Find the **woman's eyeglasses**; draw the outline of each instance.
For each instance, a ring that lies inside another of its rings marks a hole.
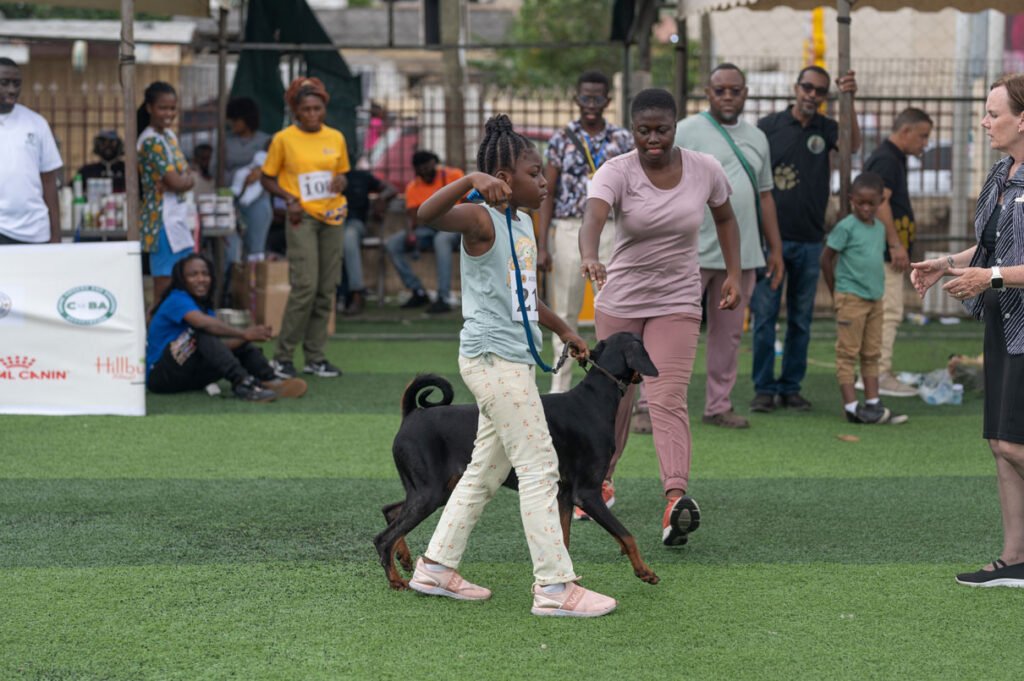
[[[828,95],[830,89],[826,86],[824,87],[816,86],[808,82],[801,82],[797,85],[807,94],[813,93],[820,97]]]
[[[732,96],[737,98],[741,96],[744,88],[740,87],[714,87],[710,89],[716,97],[721,97],[728,93]]]
[[[575,100],[580,104],[586,106],[602,106],[608,103],[609,99],[604,96],[582,96],[578,95]]]

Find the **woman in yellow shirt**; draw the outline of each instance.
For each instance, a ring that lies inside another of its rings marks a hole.
[[[342,372],[327,360],[324,351],[327,339],[327,326],[333,303],[333,298],[340,276],[343,236],[342,224],[347,214],[346,200],[343,194],[350,165],[345,138],[341,132],[324,124],[329,95],[319,79],[302,77],[292,82],[284,96],[296,122],[273,136],[262,170],[261,183],[268,192],[285,200],[287,207],[286,239],[291,289],[272,365],[279,377],[290,378],[297,374],[292,358],[296,347],[302,344],[305,361],[304,372],[322,377],[337,377]]]

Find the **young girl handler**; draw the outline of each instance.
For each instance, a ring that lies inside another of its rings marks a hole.
[[[531,332],[537,347],[543,342],[537,321],[570,345],[576,357],[587,357],[587,344],[538,298],[536,290],[536,249],[530,217],[517,208],[538,208],[546,192],[540,156],[528,140],[514,131],[508,117],[500,114],[488,120],[476,163],[482,172],[473,173],[439,190],[418,209],[419,222],[463,235],[460,256],[464,325],[460,334],[459,366],[462,378],[479,405],[480,414],[474,451],[466,472],[455,487],[423,557],[419,559],[409,587],[419,592],[462,600],[486,600],[492,592],[463,579],[457,572],[470,534],[484,508],[514,466],[518,478],[521,515],[534,568],[533,614],[545,616],[593,617],[610,613],[617,601],[579,586],[567,548],[563,544],[557,499],[558,463],[535,382],[535,372],[516,298],[516,279],[511,250],[513,245],[522,271]],[[455,204],[472,189],[476,189],[489,205]],[[513,210],[512,245],[503,208],[506,204]]]

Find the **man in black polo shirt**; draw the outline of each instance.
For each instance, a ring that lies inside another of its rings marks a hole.
[[[918,156],[924,151],[933,127],[930,117],[921,109],[907,108],[895,117],[890,136],[879,145],[867,160],[863,170],[876,173],[882,177],[885,184],[885,198],[876,215],[886,227],[888,248],[886,254],[884,310],[882,353],[879,363],[879,393],[886,396],[901,397],[916,396],[916,389],[897,380],[892,371],[893,348],[898,326],[903,316],[904,283],[909,266],[909,252],[913,244],[916,227],[907,185],[907,155]]]
[[[786,282],[787,324],[780,377],[775,377],[775,327],[781,304],[782,287],[772,291],[770,278],[762,276],[755,287],[750,306],[754,318],[753,377],[756,395],[751,404],[751,411],[768,413],[777,405],[800,411],[810,410],[811,404],[799,394],[806,371],[808,342],[820,269],[819,260],[823,247],[825,214],[830,191],[830,153],[838,145],[838,123],[817,111],[827,97],[831,80],[826,70],[811,65],[801,71],[794,86],[796,101],[790,108],[761,119],[757,124],[769,140],[775,186],[773,190],[782,240]],[[857,86],[851,70],[837,81],[838,90],[854,94]],[[852,152],[860,147],[860,131],[855,114],[852,119]]]

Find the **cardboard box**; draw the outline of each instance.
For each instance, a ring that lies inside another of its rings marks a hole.
[[[262,289],[254,289],[253,304],[251,315],[253,323],[271,326],[272,334],[276,337],[279,333],[290,293],[291,287],[287,285],[279,286]]]
[[[254,263],[255,275],[254,283],[256,289],[269,289],[276,286],[289,285],[289,275],[288,262],[285,260],[278,260],[274,261],[263,261]]]

